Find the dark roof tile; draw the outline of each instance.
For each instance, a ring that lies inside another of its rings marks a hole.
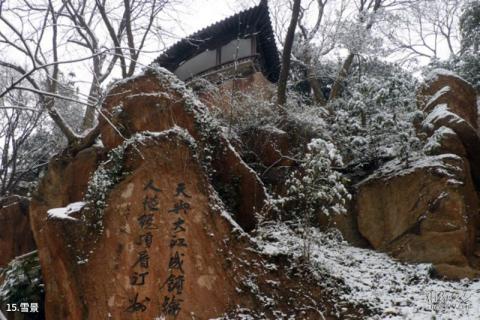
[[[229,42],[238,37],[244,37],[253,34],[257,34],[257,41],[258,49],[262,57],[263,71],[265,75],[271,82],[277,82],[280,70],[280,61],[266,1],[262,0],[259,5],[254,7],[240,12],[228,18],[222,20],[198,31],[188,37],[181,40],[176,43],[169,48],[161,55],[153,61],[173,72],[181,63],[208,49],[214,49]]]

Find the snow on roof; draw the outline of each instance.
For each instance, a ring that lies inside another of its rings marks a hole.
[[[258,5],[240,12],[200,30],[174,44],[153,61],[173,72],[181,63],[188,60],[206,50],[211,50],[228,43],[232,40],[239,38],[244,38],[254,34],[256,35],[257,47],[263,58],[261,62],[263,66],[262,71],[269,80],[273,82],[277,82],[280,71],[280,60],[271,23],[268,6],[266,1],[261,1]]]

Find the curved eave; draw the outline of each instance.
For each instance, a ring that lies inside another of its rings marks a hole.
[[[238,36],[245,37],[253,34],[257,34],[257,42],[258,50],[263,58],[264,70],[261,70],[267,78],[272,82],[277,82],[280,71],[280,62],[267,5],[263,1],[257,6],[243,11],[200,30],[190,36],[179,41],[173,45],[152,62],[158,64],[173,72],[183,62],[206,50],[211,50],[226,44]]]

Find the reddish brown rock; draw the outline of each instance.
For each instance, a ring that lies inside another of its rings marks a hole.
[[[376,173],[357,185],[358,226],[361,233],[375,249],[390,252],[393,256],[406,261],[467,266],[475,248],[475,231],[479,208],[478,199],[472,181],[468,164],[459,157],[449,154],[423,158],[413,162],[409,168],[395,162],[388,163]]]
[[[56,203],[50,203],[54,207],[61,207],[66,204],[78,201],[84,197],[90,177],[97,166],[105,157],[106,152],[103,148],[97,147],[93,147],[82,150],[73,157],[68,154],[63,154],[52,158],[49,164],[49,171],[58,173],[60,174],[50,175],[44,178],[43,192],[34,195],[36,201],[41,203],[43,195],[56,195]]]
[[[32,251],[36,249],[36,247],[32,232],[30,228],[29,213],[28,207],[29,203],[29,199],[18,196],[10,196],[0,200],[0,268],[6,266],[13,258]]]
[[[291,159],[290,150],[291,148],[289,140],[289,135],[284,131],[274,127],[268,126],[261,127],[257,127],[244,133],[241,138],[246,150],[248,150],[249,158],[253,158],[252,161],[258,162],[266,167],[283,166],[290,166],[294,163]]]
[[[445,154],[449,153],[457,155],[463,158],[467,158],[468,154],[462,142],[457,134],[451,129],[447,127],[443,127],[438,128],[428,140],[424,150],[428,155],[438,155]]]
[[[49,175],[38,191],[46,196],[42,202],[32,202],[34,222],[47,289],[47,318],[52,319],[151,319],[161,316],[165,299],[169,299],[169,305],[174,306],[173,296],[183,309],[177,319],[187,319],[191,313],[202,319],[220,314],[227,309],[234,291],[232,280],[225,277],[226,271],[223,259],[228,250],[222,243],[228,229],[228,224],[219,211],[212,209],[211,191],[200,164],[191,151],[187,142],[174,134],[159,138],[146,139],[136,147],[130,146],[118,161],[123,162],[123,171],[129,174],[110,190],[104,211],[89,208],[74,216],[78,221],[46,219],[46,211],[53,206],[66,206],[65,202],[58,204],[58,194],[44,193],[44,188],[56,170],[49,170]],[[171,275],[176,277],[179,288],[169,292]],[[96,225],[89,211],[101,214],[100,225]],[[184,183],[184,192],[177,188],[179,183]],[[90,228],[87,239],[81,235]],[[73,194],[67,191],[65,195],[69,198]],[[104,199],[97,194],[95,199]],[[145,237],[150,232],[152,239]],[[135,307],[134,302],[143,303]],[[172,241],[179,241],[172,246]],[[183,275],[185,280],[178,280]]]
[[[319,280],[309,276],[301,264],[292,266],[292,258],[284,255],[265,256],[258,253],[258,246],[245,231],[256,226],[255,213],[261,211],[266,195],[262,183],[254,172],[244,163],[200,102],[171,74],[161,69],[154,69],[138,77],[119,83],[109,92],[103,111],[115,125],[115,129],[103,118],[101,125],[103,148],[93,147],[72,155],[67,152],[52,159],[31,204],[32,227],[37,241],[46,294],[46,318],[53,320],[62,319],[210,319],[227,315],[234,320],[240,312],[258,318],[275,319],[280,314],[288,318],[317,319],[321,309],[328,320],[348,315],[361,320],[369,313],[367,308],[358,311],[350,304],[343,301],[339,309],[338,296],[322,287]]]
[[[256,72],[244,77],[239,77],[222,82],[219,89],[224,92],[226,97],[230,97],[232,90],[240,92],[244,94],[252,92],[261,92],[263,95],[263,100],[267,100],[275,94],[275,87],[265,77],[262,72]]]
[[[433,275],[441,278],[445,278],[449,280],[460,280],[466,278],[472,279],[480,277],[480,271],[472,268],[468,266],[459,266],[448,264],[437,264],[433,266],[433,270],[434,274]]]
[[[75,190],[61,187],[83,181],[84,177],[74,176],[71,181],[62,180],[71,166],[80,160],[80,155],[68,161],[54,161],[40,185],[37,196],[32,202],[32,223],[39,246],[39,253],[46,290],[46,318],[51,319],[164,319],[208,319],[236,313],[237,308],[252,310],[269,318],[274,318],[273,310],[305,319],[317,319],[315,308],[334,311],[319,284],[311,280],[305,281],[300,273],[287,272],[288,265],[277,262],[272,271],[264,267],[270,263],[250,249],[248,239],[238,228],[236,224],[222,209],[222,205],[210,183],[196,143],[185,131],[178,128],[161,133],[138,135],[110,153],[110,157],[99,166],[92,177],[86,197],[90,204],[79,212],[73,213],[68,217],[78,220],[49,218],[46,211],[56,206],[65,207],[68,201],[79,201],[84,199],[74,197]],[[290,302],[292,291],[296,292],[296,305],[318,305],[310,310],[301,307],[292,310]],[[351,314],[356,312],[348,305],[343,312]],[[265,307],[263,298],[267,294],[270,303]],[[92,173],[85,168],[84,174],[88,176]],[[283,284],[272,288],[272,283]]]
[[[347,200],[346,206],[347,210],[345,213],[329,215],[328,216],[322,213],[318,213],[318,218],[319,226],[321,230],[327,230],[331,228],[336,228],[341,234],[344,240],[348,241],[351,244],[358,247],[367,248],[369,247],[369,243],[362,235],[359,231],[357,213],[357,211],[355,207],[356,203],[356,199]]]
[[[224,136],[219,126],[210,115],[206,107],[198,100],[194,94],[186,89],[184,84],[166,70],[160,69],[151,69],[144,74],[118,84],[110,91],[105,101],[103,110],[110,120],[120,131],[121,135],[105,119],[101,119],[101,128],[102,140],[108,150],[117,146],[134,133],[146,131],[160,132],[177,126],[186,129],[203,148],[204,157],[213,166],[212,178],[215,186],[223,198],[223,191],[235,192],[236,204],[232,210],[235,214],[241,226],[246,230],[254,229],[256,222],[254,212],[260,212],[266,198],[265,189],[262,182],[255,174],[243,161]]]
[[[248,106],[253,101],[268,101],[273,97],[276,91],[274,85],[265,78],[262,72],[256,72],[244,77],[237,77],[227,80],[209,79],[215,83],[220,83],[216,86],[207,80],[201,79],[196,79],[188,84],[198,95],[199,99],[214,112],[222,112],[234,117],[239,111],[241,112],[245,110],[239,110],[239,106],[245,106],[254,108],[257,106]]]
[[[453,112],[447,104],[441,104],[436,106],[423,122],[423,130],[429,135],[433,135],[443,127],[451,129],[457,136],[463,146],[450,146],[451,152],[455,151],[458,155],[463,156],[462,148],[464,149],[466,154],[477,189],[480,189],[480,137],[477,132],[478,131],[466,121]]]
[[[430,75],[428,79],[420,88],[417,94],[417,104],[420,109],[424,111],[427,115],[421,124],[416,127],[419,134],[424,133],[429,137],[429,141],[427,150],[430,154],[453,153],[468,159],[473,177],[477,190],[480,190],[480,137],[478,131],[478,115],[476,93],[472,85],[459,77],[453,74],[443,70],[436,70]],[[454,134],[447,132],[449,128]]]
[[[458,76],[450,72],[439,69],[433,71],[428,77],[426,82],[420,88],[417,94],[417,104],[419,109],[427,113],[431,112],[438,104],[447,104],[451,111],[465,120],[474,128],[478,129],[478,118],[476,96],[476,92],[472,85]]]

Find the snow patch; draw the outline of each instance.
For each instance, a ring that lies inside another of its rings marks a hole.
[[[410,174],[419,169],[424,169],[428,168],[435,169],[436,173],[444,175],[455,180],[456,175],[454,173],[463,169],[447,162],[452,161],[459,162],[463,161],[462,158],[454,154],[440,154],[442,155],[430,156],[426,156],[411,160],[408,167],[406,167],[404,161],[397,159],[387,162],[374,173],[357,184],[357,186],[374,179],[388,179],[397,176],[401,176]]]
[[[272,125],[268,124],[260,126],[259,125],[259,129],[273,133],[279,134],[282,135],[287,133],[285,131],[278,128]]]
[[[397,261],[385,254],[366,249],[354,247],[336,237],[331,237],[312,227],[311,238],[311,264],[314,275],[320,279],[337,279],[345,285],[340,287],[340,297],[350,302],[366,304],[379,313],[367,319],[466,319],[477,319],[480,312],[480,280],[444,281],[430,278],[431,265],[427,264],[408,264]],[[304,243],[301,236],[284,224],[270,224],[259,229],[256,241],[261,251],[266,254],[284,254],[296,257],[301,255]],[[333,286],[338,287],[338,282],[333,281]]]
[[[456,114],[450,111],[447,104],[438,104],[428,115],[422,123],[422,127],[427,128],[433,128],[436,122],[441,120],[445,120],[451,123],[463,123],[467,124],[466,121]]]
[[[432,82],[438,79],[438,76],[449,76],[454,77],[464,82],[468,82],[466,80],[461,77],[457,74],[451,71],[444,69],[438,68],[433,70],[425,77],[426,82]]]
[[[49,218],[58,219],[63,219],[76,221],[79,220],[75,218],[70,216],[72,214],[78,212],[83,209],[83,208],[86,204],[87,203],[82,201],[80,202],[75,202],[70,204],[65,207],[55,208],[49,209],[47,212]]]
[[[451,129],[447,127],[443,126],[435,130],[434,134],[430,137],[429,138],[423,149],[426,152],[432,152],[442,146],[442,141],[446,138],[454,136],[456,136],[456,133]]]
[[[444,86],[439,90],[432,96],[431,96],[426,105],[426,109],[427,109],[433,104],[442,96],[452,90],[451,89],[449,86]]]

